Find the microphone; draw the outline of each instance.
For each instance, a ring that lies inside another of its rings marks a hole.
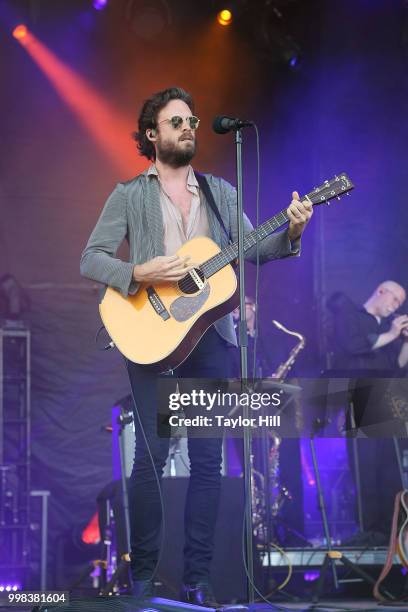
[[[255,124],[251,121],[243,120],[236,118],[232,118],[225,116],[216,116],[213,122],[213,130],[218,134],[225,134],[231,131],[238,130],[244,127],[249,127]]]

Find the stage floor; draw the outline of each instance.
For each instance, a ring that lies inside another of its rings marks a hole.
[[[45,612],[138,612],[145,610],[150,612],[159,611],[175,612],[184,610],[188,612],[208,612],[214,609],[183,605],[171,600],[156,599],[157,607],[153,600],[150,604],[140,605],[135,598],[128,596],[107,598],[103,597],[95,598],[72,599],[68,605],[53,607],[44,606],[40,608],[14,607],[13,608],[0,606],[0,612],[7,610],[18,610],[22,612],[40,611]],[[393,605],[379,604],[373,600],[332,599],[323,601],[316,605],[310,602],[286,603],[275,603],[270,606],[266,604],[254,604],[248,612],[289,612],[293,611],[300,612],[351,612],[356,611],[363,612],[408,612],[408,603],[392,604]],[[220,609],[226,612],[244,612],[249,609],[239,605],[230,605]]]

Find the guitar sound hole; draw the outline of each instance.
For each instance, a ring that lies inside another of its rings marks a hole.
[[[177,283],[179,288],[181,292],[188,295],[194,294],[200,291],[203,287],[205,283],[205,278],[204,274],[201,269],[195,268]]]

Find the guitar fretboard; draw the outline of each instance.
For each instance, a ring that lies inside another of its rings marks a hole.
[[[289,221],[286,209],[285,209],[244,236],[244,251],[246,252],[252,247],[256,245],[257,241],[262,240]],[[208,278],[236,259],[238,255],[238,242],[236,241],[225,248],[219,253],[203,263],[200,267],[206,277]]]
[[[302,202],[308,200],[313,206],[326,203],[335,198],[349,193],[354,186],[346,174],[344,173],[324,183],[302,198]],[[289,221],[286,208],[273,217],[244,236],[244,252],[246,252],[258,242],[262,240]],[[238,242],[236,241],[211,258],[204,262],[200,267],[206,278],[208,278],[236,259],[238,255]]]

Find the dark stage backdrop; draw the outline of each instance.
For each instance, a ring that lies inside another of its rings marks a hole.
[[[292,9],[294,30],[303,42],[304,65],[297,73],[278,68],[256,55],[252,41],[231,30],[218,31],[198,9],[183,14],[191,26],[182,25],[182,33],[162,37],[159,44],[138,39],[116,11],[97,14],[84,2],[72,2],[64,9],[46,1],[31,28],[39,39],[96,92],[97,98],[108,103],[111,113],[120,118],[130,135],[141,103],[151,92],[175,83],[194,92],[198,114],[202,119],[197,167],[234,180],[234,153],[232,139],[211,134],[210,118],[219,113],[255,118],[261,130],[261,221],[287,205],[293,188],[305,192],[337,172],[347,171],[357,186],[353,196],[327,209],[317,211],[303,240],[302,257],[269,265],[261,270],[261,326],[270,334],[272,317],[305,334],[308,346],[298,361],[301,374],[318,370],[324,362],[325,298],[338,289],[345,290],[354,300],[363,301],[378,282],[391,277],[406,286],[407,223],[406,190],[407,97],[408,91],[404,2],[335,0]],[[127,383],[119,355],[96,352],[93,336],[98,326],[97,291],[79,275],[79,257],[105,199],[118,180],[126,180],[145,166],[129,144],[123,159],[110,157],[101,148],[84,120],[62,98],[30,56],[3,28],[1,32],[2,93],[0,102],[1,170],[0,274],[13,273],[29,292],[33,309],[28,318],[33,332],[33,478],[36,487],[51,489],[51,547],[63,533],[86,523],[95,508],[95,496],[110,478],[110,442],[100,427],[107,422],[113,401],[127,393]],[[245,135],[245,176],[246,210],[255,221],[255,148],[252,134]],[[271,342],[272,363],[284,360],[293,344],[276,331]],[[254,293],[254,269],[250,269],[249,292]],[[103,120],[95,129],[106,132],[108,127]],[[94,117],[95,107],[90,103],[87,117]]]
[[[111,424],[111,409],[117,400],[128,394],[127,376],[120,355],[113,351],[98,351],[94,342],[95,330],[100,326],[95,306],[98,291],[90,285],[81,288],[64,284],[44,283],[30,289],[31,309],[29,320],[32,336],[32,418],[33,488],[50,490],[50,528],[49,583],[53,583],[57,573],[66,587],[76,576],[65,572],[59,559],[73,562],[76,556],[86,562],[86,548],[81,542],[81,533],[96,510],[96,496],[112,478],[111,461],[111,434],[104,429]]]

